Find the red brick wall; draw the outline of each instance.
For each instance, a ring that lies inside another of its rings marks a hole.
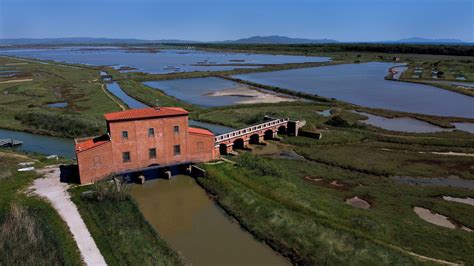
[[[199,134],[189,133],[188,152],[188,160],[195,162],[204,162],[214,160],[216,156],[214,149],[214,136]]]
[[[79,170],[80,178],[80,183],[83,184],[92,183],[114,172],[113,165],[112,156],[112,146],[110,142],[109,142],[79,153],[77,153],[77,158]]]
[[[137,120],[131,121],[118,121],[109,123],[108,126],[110,137],[110,142],[79,153],[77,155],[81,179],[81,183],[90,183],[108,174],[147,167],[153,165],[176,164],[188,162],[200,162],[212,160],[216,158],[216,154],[214,150],[214,136],[188,132],[188,116],[176,116],[162,118]],[[94,168],[94,156],[99,156],[102,163],[100,168]],[[130,152],[130,162],[123,162],[123,157],[122,153],[127,151]],[[156,148],[156,158],[152,159],[149,158],[149,149]],[[180,155],[174,155],[174,145],[180,145]],[[148,128],[154,128],[154,136],[148,136]],[[128,131],[128,139],[122,138],[122,131]],[[179,133],[174,133],[174,126],[179,126]]]
[[[187,116],[179,116],[166,118],[129,121],[115,122],[109,124],[112,146],[114,166],[116,171],[120,171],[150,166],[154,164],[166,164],[177,163],[186,161],[187,147],[187,134],[188,129]],[[122,153],[129,150],[131,157],[131,162],[123,163]],[[156,148],[156,159],[149,159],[149,148]],[[181,155],[174,156],[174,145],[180,145]],[[155,136],[148,136],[148,128],[154,128]],[[128,131],[128,139],[122,139],[122,131]],[[179,126],[179,133],[176,135],[173,131],[174,126]]]

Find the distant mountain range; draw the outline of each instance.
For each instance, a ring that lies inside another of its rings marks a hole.
[[[135,45],[139,44],[160,43],[219,43],[242,44],[316,44],[339,43],[339,41],[330,39],[316,39],[294,38],[283,36],[275,36],[256,36],[234,40],[207,42],[202,42],[186,40],[169,39],[155,40],[131,39],[107,38],[73,37],[75,38],[27,38],[5,39],[0,39],[0,45],[50,45],[73,44],[91,45],[104,44],[109,44],[113,45],[122,44],[130,44]],[[461,40],[455,39],[431,39],[415,37],[391,41],[370,42],[370,43],[415,44],[470,44]]]
[[[223,43],[249,44],[309,44],[330,43],[338,43],[338,40],[326,39],[314,39],[296,38],[292,38],[284,36],[279,36],[273,35],[275,36],[256,36],[230,41],[223,41]]]

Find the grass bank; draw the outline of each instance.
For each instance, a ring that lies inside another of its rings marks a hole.
[[[170,248],[166,242],[160,238],[157,232],[148,223],[142,215],[135,203],[126,192],[122,195],[117,197],[109,195],[115,192],[104,192],[104,190],[112,189],[105,183],[100,183],[96,185],[81,187],[70,190],[72,195],[72,199],[78,207],[80,213],[107,263],[111,265],[182,265],[183,263],[178,254]],[[94,193],[102,193],[100,197],[87,197],[81,196],[84,191],[91,191]]]
[[[349,261],[353,264],[375,264],[379,265],[396,264],[414,264],[433,263],[408,254],[412,252],[422,256],[454,262],[472,263],[474,259],[470,253],[474,239],[472,234],[459,230],[449,230],[427,223],[416,216],[412,210],[412,206],[427,206],[455,219],[459,219],[467,209],[472,211],[474,207],[464,206],[458,208],[439,199],[440,194],[468,195],[469,191],[446,188],[421,188],[395,184],[389,179],[312,162],[297,160],[273,159],[248,155],[242,155],[236,158],[237,165],[226,164],[202,165],[208,171],[208,178],[200,178],[199,183],[216,196],[219,203],[245,227],[259,238],[267,242],[282,253],[290,255],[297,264],[345,264]],[[369,202],[371,206],[370,210],[358,209],[344,203],[344,199],[356,196]],[[473,226],[473,218],[471,214],[461,220],[469,226]],[[337,185],[332,185],[334,179],[338,181]]]
[[[41,157],[29,157],[23,154],[14,153],[0,148],[0,265],[83,265],[82,260],[78,249],[66,225],[49,203],[39,198],[25,195],[25,190],[37,175],[32,172],[17,172],[17,163],[27,161],[37,160],[35,167],[40,167],[46,163]]]

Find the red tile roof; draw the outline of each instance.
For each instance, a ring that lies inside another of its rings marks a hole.
[[[109,113],[105,114],[104,116],[107,121],[111,121],[130,120],[142,119],[171,116],[186,115],[189,113],[182,108],[174,107],[160,107],[159,109],[151,107],[147,108],[137,109],[132,109],[124,111]]]
[[[190,132],[188,133],[196,134],[200,134],[214,136],[214,134],[208,130],[204,129],[198,128],[189,127],[188,131]]]
[[[110,142],[110,139],[106,139],[94,137],[89,139],[83,140],[80,141],[75,144],[75,149],[77,153],[93,148],[106,143]]]

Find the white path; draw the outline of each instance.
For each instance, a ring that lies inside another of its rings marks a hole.
[[[76,206],[70,199],[70,195],[67,191],[69,185],[60,182],[60,171],[58,166],[51,166],[37,171],[42,174],[43,174],[44,178],[35,179],[33,184],[30,188],[36,194],[49,200],[52,204],[52,205],[66,223],[70,230],[82,256],[84,261],[88,265],[107,265],[103,257],[90,234],[83,220],[80,215]]]

